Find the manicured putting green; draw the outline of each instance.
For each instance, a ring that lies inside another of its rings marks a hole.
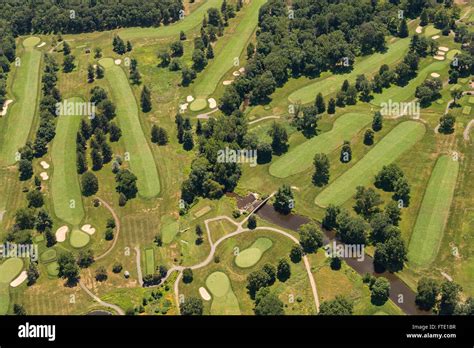
[[[48,264],[47,265],[47,273],[52,277],[57,277],[59,273],[59,266],[58,262],[55,261]]]
[[[354,195],[357,186],[367,186],[374,182],[374,176],[385,166],[397,160],[397,158],[422,139],[426,131],[425,127],[421,122],[411,121],[406,121],[398,125],[391,131],[386,136],[358,162],[354,166],[337,178],[331,183],[316,197],[315,202],[318,206],[325,207],[330,204],[341,205]]]
[[[270,248],[273,243],[270,239],[266,238],[258,238],[250,247],[244,250],[239,252],[235,259],[236,265],[241,268],[248,268],[253,266],[258,263],[262,256],[264,252]]]
[[[103,67],[106,68],[110,68],[114,66],[115,64],[114,59],[110,58],[103,58],[99,60],[99,64]]]
[[[16,154],[19,148],[24,146],[29,136],[38,101],[39,87],[39,79],[41,59],[41,53],[32,47],[26,47],[20,58],[21,65],[15,68],[11,75],[14,76],[12,89],[14,102],[10,107],[7,115],[4,120],[5,124],[0,135],[0,164],[11,165],[16,162]]]
[[[56,259],[57,253],[55,249],[48,249],[40,255],[40,258],[41,262],[47,263],[52,261]]]
[[[147,275],[152,274],[154,274],[155,270],[155,263],[154,254],[154,250],[153,248],[149,248],[145,250],[145,262],[146,264],[145,271]]]
[[[222,0],[207,0],[191,13],[187,15],[182,19],[172,24],[164,26],[164,25],[154,28],[128,28],[120,30],[119,33],[120,37],[126,40],[135,39],[149,39],[175,36],[177,37],[181,31],[187,32],[201,24],[202,20],[208,9],[212,7],[219,8],[221,7]]]
[[[409,244],[408,259],[410,263],[417,267],[427,268],[436,258],[448,218],[456,184],[459,167],[459,162],[454,160],[451,156],[444,155],[439,157],[433,170],[427,186]]]
[[[372,75],[376,73],[380,66],[381,62],[388,65],[392,65],[403,58],[409,46],[410,41],[409,37],[404,39],[400,39],[388,45],[388,50],[384,53],[376,53],[368,57],[365,57],[360,60],[356,60],[353,70],[349,73],[336,75],[328,73],[324,74],[325,77],[316,80],[310,84],[293,92],[289,97],[289,101],[292,103],[300,102],[304,104],[309,103],[314,101],[316,95],[320,92],[324,96],[337,92],[340,88],[344,80],[348,79],[351,83],[355,82],[356,77],[361,74]]]
[[[195,82],[194,87],[195,95],[200,96],[207,96],[214,92],[220,81],[227,72],[233,68],[238,69],[234,64],[236,58],[240,57],[241,53],[246,47],[249,40],[257,27],[258,21],[259,9],[268,0],[253,0],[242,8],[245,12],[239,23],[230,37],[218,41],[214,52],[218,52],[213,60],[211,60],[205,72],[199,75]],[[225,47],[220,47],[222,45]]]
[[[23,42],[23,46],[26,48],[33,47],[40,43],[40,38],[38,37],[28,37],[30,38],[26,38]]]
[[[171,217],[167,216],[163,219],[162,224],[161,231],[163,242],[163,243],[168,244],[172,242],[174,238],[177,234],[179,230],[179,224],[177,220]]]
[[[65,222],[74,225],[79,225],[85,215],[82,198],[81,190],[76,169],[76,150],[77,146],[76,141],[76,135],[80,125],[82,116],[72,115],[60,115],[57,122],[56,135],[53,141],[51,153],[53,165],[53,171],[51,179],[51,190],[53,201],[53,206],[56,216]],[[71,98],[66,101],[69,103],[77,103],[82,102],[82,98]]]
[[[225,273],[221,272],[214,272],[207,277],[206,281],[206,285],[212,294],[213,298],[211,306],[211,314],[216,315],[236,315],[241,314],[238,301],[231,287],[230,281],[228,277]]]
[[[191,111],[200,111],[206,108],[207,107],[207,103],[206,99],[196,99],[191,103],[190,108]]]
[[[154,158],[144,133],[140,122],[137,104],[135,98],[124,71],[118,66],[114,66],[106,68],[106,77],[112,88],[112,92],[117,108],[117,114],[123,134],[123,141],[130,158],[130,164],[131,170],[138,178],[137,183],[139,194],[145,198],[151,198],[157,196],[160,192],[160,182]]]
[[[4,315],[8,313],[10,303],[9,284],[10,283],[0,283],[0,315]]]
[[[24,264],[23,260],[19,258],[9,258],[1,264],[0,265],[0,283],[6,283],[8,284],[16,278],[21,272],[23,268]]]
[[[82,248],[86,246],[90,241],[90,235],[78,229],[74,229],[71,233],[69,243],[75,248]]]
[[[369,114],[349,113],[338,118],[334,123],[332,130],[316,136],[308,140],[292,149],[287,153],[271,164],[269,171],[271,175],[280,178],[284,178],[304,171],[313,166],[313,158],[318,153],[324,153],[328,154],[342,145],[344,140],[349,140],[362,130],[365,126],[371,122],[372,118]]]

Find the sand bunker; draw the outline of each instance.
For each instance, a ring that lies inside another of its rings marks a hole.
[[[237,77],[240,76],[240,72],[238,71],[234,71],[233,74],[233,76]]]
[[[217,103],[215,99],[214,98],[209,98],[208,100],[209,106],[212,110],[213,109],[217,107]]]
[[[114,61],[115,65],[120,65],[122,61],[121,59],[117,59]]]
[[[190,104],[187,103],[183,103],[185,104],[180,104],[180,106],[179,106],[181,111],[186,111],[188,109],[188,105]]]
[[[41,161],[40,164],[41,165],[43,169],[47,169],[51,166],[45,161]]]
[[[420,34],[421,32],[422,34],[423,28],[422,26],[418,26],[416,29],[416,33]]]
[[[194,97],[192,95],[188,95],[186,99],[187,102],[190,103],[194,101]]]
[[[42,42],[41,44],[36,47],[39,48],[40,48],[46,45],[46,42]]]
[[[438,49],[441,51],[446,52],[450,51],[449,50],[449,48],[444,46],[440,46]]]
[[[45,181],[49,179],[49,175],[45,172],[41,172],[43,173],[40,173],[40,177],[41,177],[43,181]]]
[[[234,82],[231,80],[225,80],[227,81],[223,81],[223,85],[228,86],[226,85],[230,85]]]
[[[63,226],[59,228],[58,229],[55,234],[57,242],[63,242],[66,240],[66,236],[69,230],[68,226]]]
[[[14,101],[12,100],[6,100],[3,106],[2,110],[0,114],[0,116],[5,116],[7,112],[8,108],[8,106]]]
[[[96,229],[91,226],[90,224],[86,224],[81,227],[82,231],[86,232],[87,234],[92,235],[96,232]]]
[[[245,67],[241,67],[239,70],[240,73],[244,73],[245,71]]]
[[[434,56],[435,61],[436,60],[441,60],[439,61],[445,60],[445,57],[444,56],[436,55],[438,56]]]
[[[209,293],[206,288],[202,287],[200,287],[199,290],[199,292],[202,298],[206,301],[212,300],[211,299],[211,297]]]
[[[434,73],[431,73],[431,77],[437,78],[441,76],[440,75],[439,73],[432,72]]]
[[[27,278],[27,273],[26,271],[22,271],[20,275],[10,283],[11,288],[12,287],[16,287],[22,284]]]
[[[446,52],[440,51],[438,51],[437,54],[439,56],[445,56]]]
[[[441,36],[438,35],[436,35],[431,38],[434,40],[435,40],[439,38]]]

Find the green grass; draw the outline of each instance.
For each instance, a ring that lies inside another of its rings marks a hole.
[[[21,272],[23,268],[24,264],[22,259],[18,258],[9,258],[1,264],[0,265],[0,283],[6,283],[8,284],[16,278]]]
[[[161,26],[157,28],[128,28],[120,30],[119,33],[120,37],[126,40],[148,38],[163,38],[173,36],[178,38],[180,31],[188,32],[201,24],[204,16],[209,8],[213,7],[220,8],[222,0],[207,0],[191,13],[175,23],[165,26]]]
[[[77,229],[72,229],[74,230],[70,233],[70,237],[69,241],[72,247],[77,248],[82,248],[86,246],[90,241],[90,235],[82,231]]]
[[[79,225],[85,215],[82,198],[81,190],[76,169],[76,135],[80,125],[81,120],[81,116],[61,115],[58,119],[55,138],[53,142],[51,154],[53,165],[53,173],[51,177],[51,190],[54,210],[56,216],[65,222],[74,225]],[[67,102],[82,102],[81,98],[71,98]]]
[[[455,49],[448,51],[446,55],[448,59],[452,59],[451,60],[458,54],[462,52],[461,51],[456,49]]]
[[[41,60],[41,53],[33,48],[27,47],[21,57],[21,65],[10,74],[14,74],[14,80],[12,88],[14,103],[10,105],[9,109],[4,121],[4,127],[0,136],[0,163],[4,165],[10,165],[16,163],[16,154],[19,148],[25,145],[29,135],[34,118],[36,107],[38,102],[39,86],[39,80]]]
[[[409,246],[408,258],[410,263],[416,266],[425,268],[429,267],[436,257],[442,239],[445,226],[448,220],[459,168],[459,162],[453,160],[451,156],[443,155],[438,159],[431,175],[413,231]]]
[[[155,271],[154,251],[154,249],[152,248],[148,248],[146,249],[145,250],[145,266],[146,264],[145,270],[146,274],[153,274]]]
[[[165,216],[162,220],[161,232],[163,243],[167,244],[171,243],[179,231],[179,224],[177,220],[169,216]]]
[[[469,115],[471,112],[471,106],[464,106],[462,112],[462,114],[467,115]]]
[[[200,111],[206,108],[207,107],[207,103],[206,99],[195,99],[190,105],[190,110],[193,111]]]
[[[161,186],[154,158],[141,125],[140,122],[137,104],[135,98],[124,71],[118,66],[114,66],[106,69],[106,76],[112,88],[113,95],[117,108],[117,113],[123,135],[123,140],[130,157],[130,166],[132,171],[138,178],[137,183],[139,194],[145,198],[151,198],[157,196],[160,192]]]
[[[365,186],[372,183],[376,174],[382,169],[382,167],[396,161],[398,157],[408,150],[416,143],[423,138],[426,130],[422,123],[414,121],[407,121],[399,124],[366,154],[363,158],[347,171],[336,179],[316,197],[315,202],[319,207],[325,207],[330,204],[341,205],[353,196],[357,186]]]
[[[242,8],[245,14],[238,25],[230,38],[224,42],[225,46],[215,57],[209,64],[205,71],[196,79],[194,87],[195,94],[199,97],[207,96],[214,92],[219,82],[226,73],[233,67],[237,69],[234,65],[234,59],[239,57],[246,46],[258,23],[258,17],[259,9],[267,0],[253,0]]]
[[[344,140],[350,140],[368,124],[371,122],[372,118],[369,114],[347,113],[337,119],[334,123],[332,130],[316,136],[289,150],[290,151],[278,159],[269,167],[270,174],[279,178],[284,178],[305,171],[313,165],[313,159],[316,153],[330,153],[342,145]]]
[[[216,315],[237,315],[241,313],[240,311],[239,304],[237,298],[234,293],[231,286],[230,281],[226,274],[222,272],[214,272],[207,277],[206,281],[206,285],[210,291],[213,297],[211,307],[211,314]]]
[[[356,60],[354,68],[350,73],[335,75],[327,73],[325,78],[319,79],[312,83],[291,93],[288,100],[292,103],[300,102],[304,104],[313,102],[317,94],[321,93],[326,96],[336,92],[339,90],[343,82],[347,79],[352,83],[354,82],[357,76],[361,74],[372,75],[376,73],[382,64],[392,65],[403,58],[410,42],[410,38],[407,38],[398,40],[392,44],[388,44],[388,49],[386,53],[376,53],[368,57],[364,57]]]
[[[114,59],[110,58],[103,58],[99,60],[99,64],[104,68],[110,68],[114,66],[115,64]]]
[[[427,37],[431,37],[437,34],[439,34],[440,30],[434,27],[434,25],[428,25],[423,28],[423,35]]]
[[[41,262],[47,263],[52,261],[56,259],[57,253],[55,249],[48,249],[40,255],[40,258]]]
[[[236,265],[241,268],[248,268],[253,266],[258,263],[262,256],[264,252],[270,248],[273,243],[270,239],[266,238],[258,238],[250,247],[244,250],[239,252],[235,259]]]
[[[41,41],[39,37],[27,37],[23,42],[23,46],[26,48],[33,47],[40,43],[40,41]]]
[[[59,273],[59,266],[58,262],[54,261],[55,262],[48,263],[47,266],[47,273],[52,277],[57,277]]]
[[[6,315],[9,309],[10,301],[9,287],[9,283],[1,283],[0,281],[0,315]]]
[[[470,96],[468,100],[468,101],[470,104],[474,104],[474,97],[472,96]]]

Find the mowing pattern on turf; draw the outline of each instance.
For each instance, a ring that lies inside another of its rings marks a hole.
[[[325,207],[330,204],[341,205],[354,195],[357,186],[366,186],[372,184],[374,180],[374,176],[385,166],[395,161],[401,155],[408,150],[424,136],[425,132],[425,127],[422,123],[414,121],[406,121],[398,125],[389,133],[371,150],[358,162],[350,169],[336,179],[316,197],[315,202],[318,206]]]
[[[56,216],[62,220],[73,225],[79,225],[85,215],[79,181],[76,168],[76,135],[80,125],[81,120],[81,116],[61,115],[58,119],[55,138],[53,142],[51,154],[53,163],[53,174],[51,180],[53,205]],[[81,98],[71,98],[66,102],[82,102]]]
[[[449,216],[451,203],[453,198],[459,167],[458,161],[453,160],[451,156],[443,155],[437,161],[426,189],[409,245],[408,259],[410,263],[418,267],[426,268],[435,260],[443,235],[444,230]]]
[[[157,196],[160,192],[160,182],[154,158],[140,123],[137,104],[126,75],[120,67],[115,66],[106,69],[106,76],[111,85],[115,102],[117,106],[117,114],[123,134],[123,140],[130,157],[130,166],[132,171],[138,178],[137,183],[139,194],[145,198],[151,198]]]
[[[269,169],[271,175],[280,178],[284,178],[304,171],[312,167],[315,154],[320,153],[324,153],[328,154],[336,149],[337,147],[342,146],[344,140],[350,140],[368,124],[372,121],[372,117],[367,114],[349,113],[338,118],[334,123],[332,130],[312,138],[297,146],[281,157],[272,164]]]

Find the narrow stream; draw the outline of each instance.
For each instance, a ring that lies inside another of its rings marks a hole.
[[[359,260],[355,258],[344,258],[344,261],[358,273],[363,276],[367,273],[371,274],[377,277],[386,277],[390,283],[390,299],[408,315],[426,315],[431,313],[419,309],[415,303],[416,293],[405,284],[396,274],[388,272],[376,273],[373,264],[373,258],[366,254],[363,260]],[[304,216],[294,214],[284,215],[280,214],[274,210],[272,206],[265,204],[256,212],[258,216],[274,224],[290,230],[297,231],[300,226],[311,221],[310,219]],[[232,193],[232,197],[236,198],[239,209],[249,205],[255,198],[251,195],[243,198]],[[321,228],[325,235],[324,244],[331,243],[335,238],[334,232],[325,230]]]

